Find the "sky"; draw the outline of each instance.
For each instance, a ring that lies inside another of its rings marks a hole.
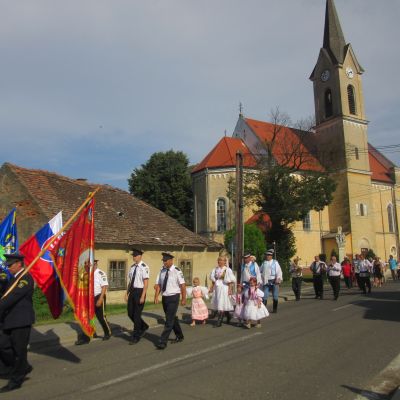
[[[323,39],[325,0],[17,0],[0,0],[0,141],[2,149],[0,163],[9,162],[23,167],[43,169],[74,178],[85,178],[94,183],[105,183],[124,189],[128,188],[127,180],[133,170],[147,161],[154,152],[172,150],[187,153],[191,164],[199,163],[225,133],[230,136],[238,119],[240,101],[246,117],[268,121],[272,109],[278,107],[295,121],[314,115],[312,82],[308,79],[316,62]],[[400,79],[398,42],[400,38],[400,0],[334,0],[346,41],[351,43],[359,62],[365,70],[363,85],[370,143],[379,148],[400,144],[398,120]],[[400,166],[400,149],[384,154]]]

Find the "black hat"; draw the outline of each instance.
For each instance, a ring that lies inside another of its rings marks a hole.
[[[252,255],[250,251],[246,251],[244,255],[243,254],[243,258],[246,258],[251,256]]]
[[[143,254],[143,251],[142,251],[138,249],[134,249],[133,247],[132,252],[132,256],[138,256]]]
[[[272,249],[267,250],[264,254],[267,255],[269,255],[273,256],[274,252],[274,250]]]
[[[162,254],[162,261],[166,261],[174,258],[174,256],[169,253],[165,252],[160,253]]]
[[[12,254],[5,254],[4,257],[6,258],[5,263],[6,266],[10,266],[16,262],[20,261],[23,262],[24,258],[25,257],[21,254],[19,253],[16,253]]]

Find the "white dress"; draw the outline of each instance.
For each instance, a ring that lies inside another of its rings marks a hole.
[[[234,307],[233,308],[232,300],[228,293],[229,291],[229,283],[235,283],[236,279],[231,269],[225,266],[223,267],[218,267],[214,268],[210,276],[211,281],[214,282],[213,296],[212,297],[210,307],[212,310],[223,311],[233,311]]]
[[[262,290],[255,288],[246,288],[244,291],[244,305],[242,313],[242,318],[246,320],[257,321],[264,318],[268,317],[269,313],[262,301],[264,294]]]

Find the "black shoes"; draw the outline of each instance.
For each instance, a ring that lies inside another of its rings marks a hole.
[[[174,343],[178,343],[183,341],[184,339],[183,335],[182,337],[177,337],[170,342]]]
[[[132,337],[130,341],[129,340],[129,345],[133,345],[138,343],[140,341],[140,337]]]
[[[90,341],[82,339],[78,339],[74,344],[76,345],[80,345],[89,344]]]
[[[167,346],[167,344],[162,342],[160,342],[155,345],[157,349],[162,350],[164,350]]]
[[[143,337],[148,329],[149,329],[149,326],[147,326],[147,327],[143,329],[140,333],[140,337]]]
[[[0,389],[0,393],[8,392],[14,390],[15,390],[21,387],[21,383],[9,382],[8,384]]]
[[[111,335],[106,335],[101,339],[104,341],[106,341],[110,339],[111,337]]]

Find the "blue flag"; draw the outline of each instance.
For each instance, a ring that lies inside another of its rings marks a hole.
[[[3,262],[5,259],[4,254],[8,254],[15,253],[18,249],[17,225],[16,224],[16,209],[15,207],[3,221],[0,225],[0,268],[8,273],[6,274],[9,275],[8,269],[6,267]]]

